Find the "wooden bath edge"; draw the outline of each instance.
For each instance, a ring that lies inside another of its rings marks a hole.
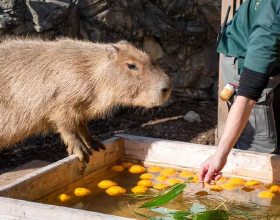
[[[215,153],[217,147],[154,138],[142,137],[124,134],[118,134],[111,138],[104,141],[107,150],[94,153],[88,165],[79,161],[77,157],[73,155],[49,165],[23,177],[12,183],[0,188],[0,219],[48,220],[47,219],[57,220],[64,219],[70,220],[105,219],[129,219],[120,217],[69,208],[42,204],[31,202],[76,181],[83,177],[89,176],[97,172],[102,169],[105,170],[113,164],[118,164],[121,160],[142,162],[146,165],[156,165],[181,169],[199,170],[200,164]],[[239,176],[248,179],[253,179],[260,180],[264,182],[280,182],[280,156],[254,152],[233,149],[228,158],[228,162],[223,171],[226,175]]]

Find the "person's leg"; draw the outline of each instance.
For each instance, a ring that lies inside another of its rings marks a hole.
[[[277,137],[274,119],[273,108],[272,104],[273,102],[273,92],[270,92],[266,97],[265,101],[256,104],[253,109],[249,119],[246,125],[237,142],[236,147],[238,149],[247,150],[266,153],[275,153],[276,151]]]
[[[280,74],[276,74],[278,75],[271,76],[267,88],[263,92],[262,96],[256,104],[252,111],[249,119],[239,139],[238,139],[236,148],[241,149],[254,151],[266,153],[277,153],[277,130],[276,125],[278,125],[278,131],[280,128],[280,120],[279,116],[280,110],[280,90],[278,87],[280,80]]]

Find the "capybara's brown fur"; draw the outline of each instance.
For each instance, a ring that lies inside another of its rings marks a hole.
[[[168,97],[170,93],[170,79],[147,54],[137,49],[129,43],[123,41],[113,44],[99,44],[90,42],[67,39],[62,39],[54,41],[43,41],[35,39],[4,40],[0,45],[0,149],[20,141],[34,134],[52,129],[59,132],[67,147],[69,155],[75,153],[82,160],[86,154],[91,154],[90,149],[104,148],[103,144],[92,137],[87,129],[87,120],[105,116],[115,107],[122,106],[142,106],[148,108],[162,104]]]

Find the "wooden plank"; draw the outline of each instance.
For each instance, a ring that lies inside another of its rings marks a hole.
[[[202,162],[214,154],[217,148],[214,146],[201,145],[182,142],[165,140],[161,139],[141,137],[135,136],[118,134],[117,136],[125,139],[125,155],[127,159],[165,164],[186,168],[199,169]],[[265,182],[280,182],[280,155],[276,155],[247,151],[233,149],[229,155],[227,164],[222,171],[227,174],[240,176],[244,178],[259,179]]]
[[[241,1],[240,0],[236,0],[236,11],[240,6]]]
[[[0,196],[9,197],[17,199],[22,199],[30,201],[33,201],[38,199],[45,195],[49,194],[54,191],[56,191],[72,183],[77,180],[90,174],[93,172],[119,160],[120,160],[123,150],[119,145],[117,136],[107,140],[104,143],[106,147],[106,151],[94,152],[88,164],[79,161],[77,156],[73,155],[50,165],[45,167],[26,176],[12,183],[0,188]]]
[[[226,16],[227,10],[229,5],[230,6],[233,8],[234,4],[234,0],[223,0],[222,3],[221,19],[221,23],[223,23]],[[233,17],[233,9],[231,9],[231,12],[228,18],[228,21],[232,19]]]
[[[215,140],[215,145],[218,145],[219,142],[223,132],[225,124],[228,114],[228,108],[226,102],[221,100],[222,99],[218,98],[218,118],[216,135]],[[222,3],[221,20],[221,24],[223,23],[227,12],[228,6],[232,6],[231,12],[228,18],[228,20],[231,20],[233,16],[233,5],[234,1],[232,0],[223,0]],[[219,69],[219,86],[218,84],[219,90],[217,91],[219,91],[218,95],[220,94],[225,85],[224,86],[222,75],[221,61],[221,57],[220,56]]]
[[[43,161],[39,160],[34,160],[21,166],[9,172],[0,175],[0,187],[11,183],[22,177],[35,171],[41,168],[50,164],[50,162]]]
[[[50,205],[36,203],[19,200],[7,198],[0,197],[0,219],[7,220],[66,220],[123,220],[129,220],[130,218],[119,217],[100,213],[74,209]]]

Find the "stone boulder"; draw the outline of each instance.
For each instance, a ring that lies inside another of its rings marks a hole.
[[[68,15],[70,6],[71,4],[71,0],[27,0],[26,3],[27,8],[29,12],[29,27],[33,27],[37,32],[41,32],[49,30],[57,25],[62,23],[65,22]]]

